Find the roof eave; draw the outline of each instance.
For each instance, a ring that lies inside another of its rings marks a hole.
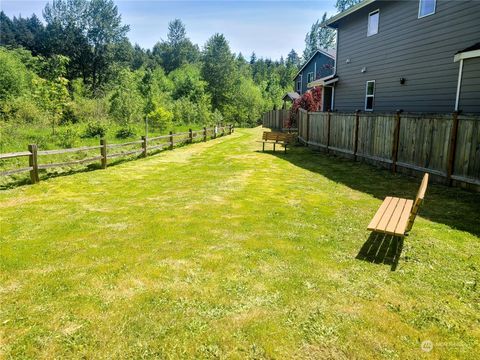
[[[336,22],[345,17],[369,5],[378,0],[365,0],[361,2],[338,14],[327,20],[324,24],[324,26],[327,26],[333,28],[338,28],[335,24]]]
[[[328,53],[319,49],[317,49],[314,53],[304,64],[296,74],[293,78],[294,81],[300,74],[303,70],[310,62],[319,52],[324,55],[330,58],[335,61],[336,61],[335,56]]]

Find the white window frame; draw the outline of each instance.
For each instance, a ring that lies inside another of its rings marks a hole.
[[[315,80],[314,76],[314,72],[311,72],[307,73],[307,84]]]
[[[419,0],[418,18],[420,19],[421,18],[426,17],[432,15],[436,13],[436,0],[433,0],[434,2],[433,12],[426,14],[422,15],[421,12],[421,8],[422,2],[427,1],[425,0]]]
[[[302,84],[301,77],[298,81],[297,79],[296,86],[296,90],[297,92],[301,92],[302,88]]]
[[[369,37],[378,34],[379,30],[380,15],[380,11],[381,10],[377,9],[368,14],[367,27],[367,37]],[[370,28],[370,20],[372,15],[376,13],[377,15],[378,13],[378,18],[376,32],[372,33],[369,32]]]
[[[366,80],[365,95],[365,107],[364,105],[365,111],[373,111],[374,105],[375,94],[376,88],[376,81],[374,80],[368,80],[367,82]],[[369,83],[373,83],[374,85],[373,90],[373,94],[371,95],[368,94],[368,85]],[[367,109],[367,100],[370,96],[373,100],[372,101],[372,107],[371,109]]]

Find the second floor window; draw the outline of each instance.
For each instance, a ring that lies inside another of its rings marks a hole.
[[[297,81],[296,86],[296,88],[297,92],[301,92],[301,81],[299,81],[301,80]]]
[[[418,16],[419,18],[430,15],[435,13],[436,5],[436,0],[419,0],[419,12]]]
[[[374,12],[369,13],[368,19],[368,23],[367,36],[370,36],[378,33],[379,21],[379,10],[372,11]]]
[[[314,79],[314,74],[313,72],[309,72],[307,75],[307,83],[309,83],[313,81]]]

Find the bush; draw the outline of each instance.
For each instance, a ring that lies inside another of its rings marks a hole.
[[[60,125],[71,124],[76,124],[79,120],[79,119],[72,106],[68,105],[64,110],[61,117],[60,121]]]
[[[68,127],[64,129],[60,129],[56,136],[57,138],[57,143],[60,147],[65,148],[71,148],[75,146],[78,138],[78,133],[76,129],[72,127]]]
[[[119,129],[116,133],[116,138],[123,139],[134,137],[136,134],[135,128],[131,126],[127,126]]]
[[[162,107],[157,107],[154,111],[150,112],[147,116],[147,118],[151,126],[161,131],[165,131],[167,129],[172,126],[173,114],[173,113],[166,109]]]
[[[92,121],[87,123],[83,137],[90,138],[98,137],[101,138],[105,136],[107,129],[106,125],[101,123],[97,121]]]

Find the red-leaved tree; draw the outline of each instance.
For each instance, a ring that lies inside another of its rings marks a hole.
[[[286,127],[291,127],[297,123],[297,116],[299,108],[306,110],[310,112],[315,112],[321,110],[322,105],[322,101],[323,87],[315,87],[304,93],[301,98],[299,98],[294,101],[290,110],[290,119],[289,123]]]

